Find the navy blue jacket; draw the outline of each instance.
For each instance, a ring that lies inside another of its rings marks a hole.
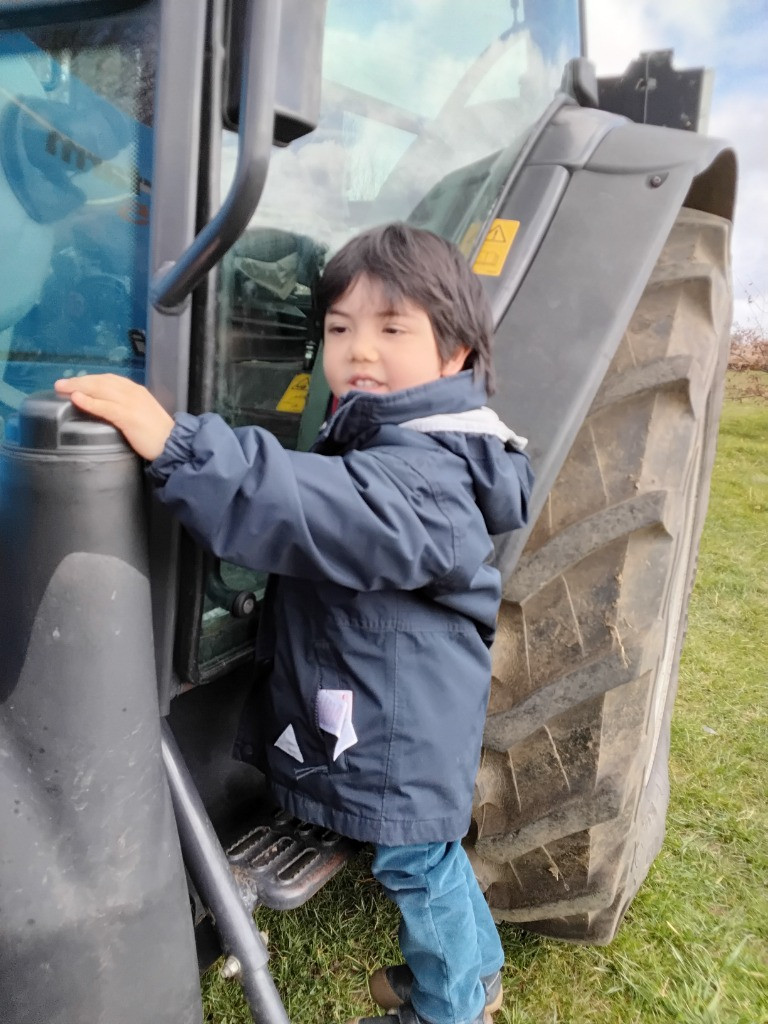
[[[468,371],[421,386],[380,396],[352,391],[322,430],[311,453],[286,451],[269,432],[255,427],[232,430],[216,415],[179,415],[164,452],[151,466],[159,497],[202,545],[228,561],[274,574],[259,636],[257,660],[270,667],[259,685],[249,737],[241,738],[239,756],[265,767],[277,802],[293,814],[357,839],[388,845],[455,840],[467,832],[490,685],[490,654],[501,590],[489,535],[509,531],[525,523],[532,475],[518,438],[484,405],[485,392]]]

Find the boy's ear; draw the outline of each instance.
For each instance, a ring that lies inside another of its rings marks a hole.
[[[454,375],[462,370],[471,350],[468,346],[464,345],[457,349],[452,356],[443,362],[441,369],[441,377],[446,377]]]

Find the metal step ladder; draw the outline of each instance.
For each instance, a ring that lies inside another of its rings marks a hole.
[[[226,855],[244,902],[252,910],[259,904],[276,910],[293,909],[303,904],[337,873],[359,845],[326,828],[306,823],[278,809],[271,816],[258,819],[243,836],[227,848]]]

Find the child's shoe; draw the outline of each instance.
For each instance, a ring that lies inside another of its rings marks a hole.
[[[396,1008],[381,1016],[349,1019],[346,1024],[430,1024],[418,1015],[409,1002],[403,1002]],[[479,1016],[471,1024],[492,1024],[492,1019],[488,1010],[483,1010]]]
[[[384,1009],[390,1011],[398,1008],[409,999],[413,980],[412,972],[407,965],[397,965],[377,969],[369,978],[369,988],[372,999]],[[497,970],[495,974],[481,979],[486,995],[485,1012],[493,1015],[500,1009],[503,999],[503,993],[501,981],[501,972]]]

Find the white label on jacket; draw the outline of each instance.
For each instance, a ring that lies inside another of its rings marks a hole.
[[[318,692],[317,701],[318,724],[322,730],[336,736],[338,741],[334,749],[333,758],[334,762],[346,749],[357,743],[358,739],[352,723],[353,692],[349,690],[322,689]]]
[[[298,744],[293,726],[289,724],[276,741],[274,745],[288,754],[298,761],[304,764],[304,758],[301,752]]]

